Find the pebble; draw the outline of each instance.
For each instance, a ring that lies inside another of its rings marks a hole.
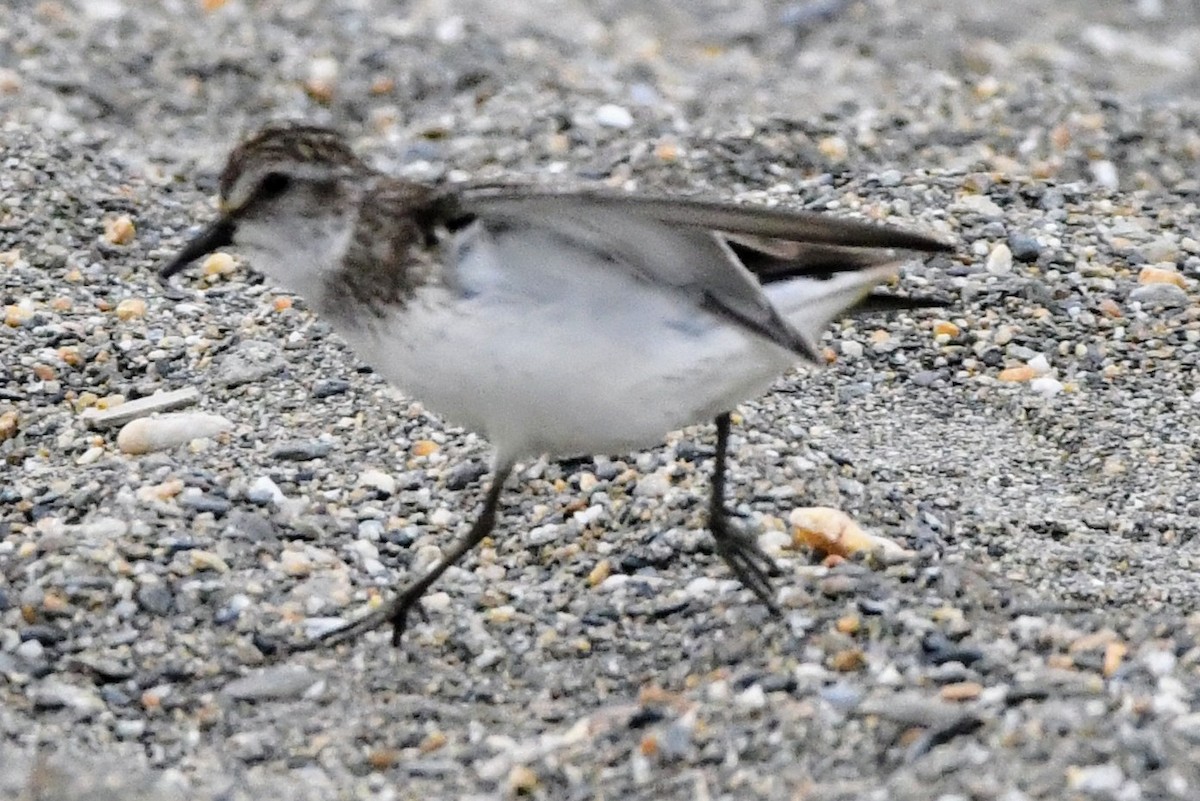
[[[1187,286],[1186,280],[1183,275],[1176,270],[1173,264],[1145,266],[1141,269],[1138,276],[1138,284],[1172,284],[1186,290]]]
[[[144,454],[174,448],[199,438],[209,438],[233,428],[233,423],[224,417],[212,414],[191,412],[187,413],[171,413],[136,419],[124,425],[117,437],[118,448],[126,454]]]
[[[655,498],[664,496],[671,488],[671,481],[667,472],[661,470],[639,478],[633,492],[636,497],[644,497]]]
[[[343,394],[349,391],[351,385],[347,380],[335,378],[333,379],[320,379],[314,383],[311,393],[315,399],[322,399]]]
[[[397,487],[396,479],[389,474],[378,470],[370,469],[360,473],[356,482],[356,487],[364,487],[376,490],[386,496],[394,495]]]
[[[1153,308],[1175,308],[1187,306],[1189,302],[1189,298],[1185,290],[1171,283],[1152,283],[1137,286],[1129,295],[1129,300]]]
[[[992,248],[987,258],[985,267],[988,272],[993,275],[1006,275],[1012,272],[1013,264],[1013,256],[1012,252],[1006,244],[1001,243]]]
[[[977,214],[988,220],[998,220],[1004,218],[1004,212],[997,204],[985,195],[965,195],[958,199],[955,205],[965,211]]]
[[[129,321],[143,318],[146,314],[147,306],[146,301],[140,298],[127,298],[120,301],[117,305],[115,311],[117,318],[123,321]]]
[[[332,451],[332,442],[320,440],[300,440],[283,443],[274,447],[270,452],[271,458],[282,461],[309,461],[327,456]]]
[[[319,676],[303,665],[278,665],[229,682],[221,690],[222,694],[235,700],[249,701],[294,699],[300,697],[319,680]]]
[[[229,565],[219,556],[209,551],[198,549],[193,549],[188,552],[189,556],[189,561],[193,569],[199,571],[210,571],[224,573],[229,571]]]
[[[1031,390],[1040,396],[1048,398],[1056,395],[1063,391],[1064,387],[1063,383],[1055,378],[1048,376],[1040,376],[1030,381],[1029,384]]]
[[[1112,797],[1125,781],[1124,773],[1118,765],[1111,763],[1100,764],[1069,768],[1067,772],[1068,786],[1075,791],[1091,797],[1107,799]]]
[[[251,340],[241,343],[234,351],[224,356],[220,362],[213,379],[216,384],[227,388],[231,388],[258,381],[274,374],[283,368],[285,364],[278,347],[270,343]]]
[[[174,607],[174,598],[170,590],[161,582],[141,585],[135,593],[135,598],[139,606],[150,613],[160,616],[165,616],[170,614]]]
[[[287,549],[282,552],[279,558],[279,566],[284,574],[295,577],[301,577],[309,575],[312,571],[314,566],[310,557],[302,551],[291,549]]]
[[[278,504],[285,500],[285,495],[275,482],[269,476],[258,476],[248,488],[246,497],[253,503],[261,505]]]
[[[1027,263],[1037,261],[1042,251],[1042,246],[1034,237],[1019,233],[1013,233],[1008,236],[1006,243],[1014,259],[1018,261]]]
[[[49,710],[67,708],[79,713],[90,714],[98,712],[104,708],[104,702],[93,690],[76,686],[57,680],[48,680],[32,687],[27,693],[35,708]]]
[[[604,104],[597,108],[594,116],[596,123],[602,127],[624,130],[631,128],[634,122],[632,114],[624,107],[613,104]]]
[[[1110,191],[1116,191],[1120,188],[1120,184],[1118,170],[1116,166],[1112,161],[1106,160],[1096,160],[1091,163],[1089,167],[1093,178],[1097,184]]]

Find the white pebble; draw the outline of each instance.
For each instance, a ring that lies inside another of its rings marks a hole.
[[[623,107],[613,104],[605,104],[595,109],[595,120],[597,124],[603,127],[625,130],[631,128],[634,121],[630,112]]]
[[[271,504],[280,504],[285,498],[284,493],[272,479],[266,476],[259,476],[251,485],[247,491],[247,499],[256,504],[262,505]]]
[[[605,508],[599,504],[595,504],[585,509],[576,513],[572,519],[581,527],[585,527],[598,520],[605,512]]]
[[[988,272],[994,275],[1003,275],[1012,272],[1013,258],[1010,248],[1005,243],[1000,243],[993,248],[988,256],[986,264],[986,268]]]
[[[396,480],[388,474],[378,470],[370,469],[360,474],[356,483],[356,487],[365,487],[375,489],[386,495],[391,495],[395,493],[396,487]]]
[[[1049,376],[1042,376],[1032,380],[1029,385],[1031,390],[1037,394],[1047,398],[1052,397],[1058,394],[1063,390],[1064,386],[1061,382],[1054,378]]]
[[[684,591],[688,596],[698,599],[707,599],[711,598],[717,594],[719,585],[716,579],[704,576],[701,576],[691,580],[685,587]]]
[[[765,692],[760,684],[753,684],[741,693],[735,698],[735,702],[739,707],[749,710],[760,710],[766,707],[767,701]]]
[[[122,452],[130,454],[143,454],[173,448],[197,439],[212,437],[233,428],[233,423],[227,419],[218,415],[202,413],[176,413],[136,419],[125,425],[118,434],[117,445]]]
[[[1035,371],[1039,375],[1048,375],[1051,371],[1051,367],[1046,357],[1042,354],[1038,354],[1027,361],[1027,365]]]
[[[440,507],[430,514],[429,519],[430,523],[436,526],[448,526],[453,520],[453,514],[447,507]]]
[[[1098,160],[1090,163],[1090,170],[1096,183],[1108,190],[1115,191],[1119,188],[1119,178],[1117,169],[1113,162],[1106,160]]]
[[[637,497],[660,497],[666,494],[671,485],[670,480],[666,473],[662,471],[657,471],[639,479],[632,493]]]
[[[861,357],[864,352],[864,346],[859,342],[851,340],[843,340],[840,344],[840,349],[843,355],[851,359],[856,359]]]
[[[421,603],[426,612],[443,612],[450,608],[451,602],[450,596],[443,591],[429,593],[421,599]]]

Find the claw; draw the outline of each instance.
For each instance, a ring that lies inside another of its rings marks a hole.
[[[775,615],[782,615],[781,610],[774,598],[774,593],[770,578],[780,572],[774,560],[762,550],[755,539],[723,516],[714,520],[710,525],[718,553],[741,582]]]

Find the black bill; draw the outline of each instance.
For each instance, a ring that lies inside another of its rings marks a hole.
[[[195,260],[220,248],[232,244],[236,225],[234,221],[227,217],[221,217],[187,243],[179,254],[159,271],[159,277],[166,279],[179,272]]]

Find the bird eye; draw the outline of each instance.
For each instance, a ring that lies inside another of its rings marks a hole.
[[[287,190],[291,183],[291,178],[286,174],[279,172],[269,172],[264,176],[260,182],[256,193],[259,198],[268,200],[273,199],[278,197]]]

